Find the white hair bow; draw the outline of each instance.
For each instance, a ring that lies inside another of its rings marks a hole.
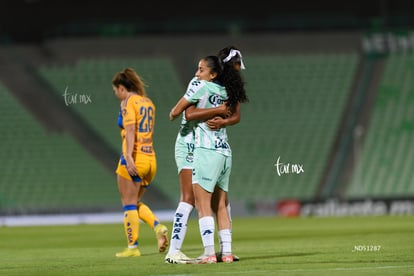
[[[237,55],[239,55],[240,59],[240,63],[241,67],[239,68],[244,69],[245,69],[245,67],[243,63],[241,52],[239,50],[231,49],[229,55],[224,59],[223,60],[224,64],[225,63],[229,61],[234,57]]]

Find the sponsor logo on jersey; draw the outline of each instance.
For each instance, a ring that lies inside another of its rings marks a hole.
[[[209,97],[209,101],[213,106],[217,106],[223,104],[224,102],[224,100],[218,95],[210,95]]]

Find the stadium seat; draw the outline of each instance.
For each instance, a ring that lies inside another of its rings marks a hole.
[[[48,133],[43,128],[12,95],[5,87],[0,85],[0,100],[2,104],[2,129],[5,137],[0,145],[2,154],[0,172],[0,214],[42,212],[60,212],[64,210],[103,210],[119,208],[119,198],[116,186],[116,179],[114,174],[107,171],[72,138],[66,134]]]
[[[414,193],[412,182],[414,175],[412,168],[414,164],[412,141],[414,140],[414,125],[413,121],[414,99],[412,88],[414,84],[412,79],[414,58],[413,54],[396,54],[388,55],[385,64],[385,70],[378,90],[374,108],[366,134],[361,151],[357,153],[360,157],[355,165],[355,169],[350,182],[346,195],[351,198],[372,197],[403,197]]]
[[[241,198],[252,201],[291,198],[310,199],[314,195],[322,175],[331,148],[353,79],[358,61],[357,53],[339,54],[307,54],[263,56],[248,56],[250,70],[242,71],[246,79],[250,102],[242,106],[242,118],[240,124],[229,128],[230,140],[234,153],[233,164],[231,197],[237,199]],[[291,173],[278,176],[275,165],[278,156],[283,163],[293,165],[302,165],[305,171],[299,174]]]

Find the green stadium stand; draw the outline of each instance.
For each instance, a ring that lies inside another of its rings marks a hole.
[[[321,178],[353,80],[359,56],[355,53],[325,53],[319,54],[252,56],[245,57],[248,69],[243,72],[250,101],[242,105],[241,123],[228,128],[233,155],[230,198],[245,201],[272,200],[291,198],[309,199],[313,198]],[[178,179],[174,157],[174,144],[179,124],[178,120],[172,123],[168,119],[168,113],[177,100],[183,95],[186,84],[181,84],[169,59],[165,58],[139,58],[126,60],[116,59],[83,59],[71,66],[50,66],[41,68],[40,73],[54,88],[61,96],[66,88],[73,93],[91,94],[92,104],[76,104],[67,108],[73,108],[105,139],[115,148],[119,147],[119,138],[116,123],[119,102],[112,93],[111,81],[113,74],[127,66],[135,68],[148,84],[148,93],[157,106],[157,118],[155,140],[159,169],[155,182],[170,199],[177,201],[179,196]],[[304,172],[278,175],[275,166],[278,157],[286,164],[303,166]]]
[[[386,58],[385,69],[378,91],[373,112],[360,155],[360,159],[355,165],[355,169],[345,195],[351,198],[372,197],[376,198],[387,197],[403,197],[414,194],[414,187],[412,180],[414,176],[414,148],[411,143],[414,139],[414,94],[412,90],[414,83],[414,54],[391,54]]]
[[[312,199],[321,179],[352,83],[358,61],[357,53],[328,54],[306,54],[270,56],[252,56],[246,57],[247,70],[243,71],[246,81],[246,87],[251,101],[242,106],[240,124],[229,128],[230,141],[233,149],[233,167],[230,198],[251,201],[270,200],[290,198]],[[289,174],[278,175],[275,164],[280,156],[280,162],[291,165]],[[292,165],[301,165],[305,171],[297,174],[292,171]]]
[[[115,174],[107,171],[71,137],[65,133],[48,133],[43,128],[12,95],[4,86],[0,85],[0,101],[2,105],[0,113],[2,119],[1,124],[2,130],[0,148],[2,153],[0,158],[1,162],[0,171],[0,213],[5,214],[19,213],[20,214],[40,212],[58,212],[74,210],[82,211],[87,210],[113,210],[120,207],[119,196],[117,191]]]
[[[78,95],[78,103],[67,106],[72,112],[76,112],[115,150],[121,152],[121,140],[117,123],[120,102],[113,93],[111,81],[114,74],[128,67],[134,68],[147,85],[147,93],[156,106],[156,120],[154,146],[157,154],[158,172],[154,182],[166,196],[176,202],[179,196],[178,178],[174,158],[174,144],[179,126],[179,120],[172,123],[169,119],[169,112],[178,99],[184,94],[185,85],[181,84],[171,61],[167,58],[159,57],[155,58],[107,59],[81,59],[72,66],[52,65],[40,67],[39,73],[51,86],[56,93],[64,99],[63,95],[66,89],[72,95]],[[92,101],[86,104],[80,103],[79,95],[88,95]]]

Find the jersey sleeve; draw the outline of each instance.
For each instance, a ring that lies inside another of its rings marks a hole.
[[[190,82],[187,88],[186,92],[183,97],[188,101],[191,103],[195,103],[199,101],[205,93],[205,81],[201,80],[196,79],[198,78],[193,78]]]
[[[123,109],[123,123],[124,127],[128,125],[135,124],[137,120],[136,116],[135,103],[134,98],[133,100],[131,96],[130,100],[129,98],[126,105]]]

